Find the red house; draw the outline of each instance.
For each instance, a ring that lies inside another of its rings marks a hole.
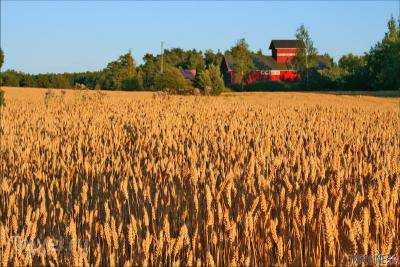
[[[257,81],[267,80],[272,81],[296,81],[300,78],[293,66],[293,59],[302,44],[299,40],[272,40],[269,46],[272,56],[267,56],[259,54],[252,54],[253,68],[247,76],[244,82],[248,85]],[[232,56],[226,53],[221,65],[221,68],[226,84],[235,84],[241,81],[242,77],[233,70],[234,60]]]

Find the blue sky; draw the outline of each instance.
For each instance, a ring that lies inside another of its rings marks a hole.
[[[268,54],[268,44],[271,39],[293,38],[296,29],[302,22],[308,27],[315,44],[320,53],[329,53],[336,59],[346,53],[361,54],[369,50],[371,46],[382,38],[386,29],[386,24],[391,14],[398,17],[399,1],[310,1],[306,2],[294,1],[267,1],[245,2],[212,1],[194,2],[184,1],[168,2],[164,1],[144,2],[124,1],[120,2],[102,1],[5,1],[1,0],[1,46],[7,56],[3,69],[14,69],[31,73],[50,72],[69,72],[101,69],[110,61],[131,49],[136,61],[141,63],[143,55],[148,52],[159,53],[161,40],[165,41],[165,48],[175,47],[222,50],[229,49],[240,37],[245,37],[253,50],[261,49]]]

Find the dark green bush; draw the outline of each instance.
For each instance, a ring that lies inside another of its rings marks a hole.
[[[122,89],[125,90],[130,91],[134,91],[142,89],[142,84],[140,80],[136,77],[132,77],[134,78],[130,78],[123,80],[122,85]]]
[[[193,88],[189,81],[186,80],[179,69],[171,66],[167,65],[164,72],[162,73],[157,74],[155,78],[155,88],[162,91],[168,91],[169,93],[178,94],[190,94],[193,90]]]
[[[301,89],[299,85],[301,84],[292,82],[275,81],[261,81],[246,85],[243,86],[243,90],[242,89],[242,85],[238,84],[232,86],[232,89],[236,91],[285,91],[299,90]]]
[[[207,95],[219,95],[225,88],[224,81],[222,77],[221,73],[218,67],[214,65],[210,65],[207,69],[201,72],[200,73],[197,79],[197,82],[198,86],[202,89],[204,94]]]

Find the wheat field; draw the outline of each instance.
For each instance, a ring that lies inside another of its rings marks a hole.
[[[6,104],[1,111],[0,170],[0,265],[67,265],[80,266],[97,265],[250,266],[281,265],[353,265],[355,255],[397,255],[400,248],[400,171],[399,98],[302,93],[232,93],[216,97],[184,96],[167,96],[153,93],[99,92],[4,88]]]

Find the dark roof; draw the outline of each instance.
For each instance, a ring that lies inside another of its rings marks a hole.
[[[232,56],[231,55],[227,53],[227,54],[224,55],[224,59],[226,66],[229,71],[232,70],[233,70],[234,62],[234,60]]]
[[[290,64],[282,63],[278,63],[272,56],[258,55],[252,55],[253,64],[254,66],[253,70],[288,70],[293,69],[291,65]]]
[[[293,69],[291,65],[289,64],[276,62],[274,58],[271,56],[253,54],[251,57],[252,57],[253,66],[252,70],[288,70]],[[226,54],[224,57],[226,64],[226,66],[228,70],[232,70],[234,66],[234,61],[233,57],[229,54]]]
[[[270,44],[269,49],[284,48],[300,48],[302,45],[301,41],[297,40],[298,39],[295,39],[291,40],[272,40]]]

